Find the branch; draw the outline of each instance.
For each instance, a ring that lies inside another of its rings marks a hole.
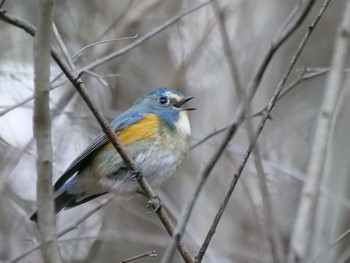
[[[315,134],[308,166],[307,171],[308,176],[306,182],[303,187],[293,233],[290,244],[289,257],[289,262],[303,262],[307,258],[310,247],[310,242],[313,232],[313,227],[319,194],[319,190],[322,179],[327,152],[333,117],[335,112],[339,95],[343,87],[345,75],[344,68],[346,66],[348,57],[350,50],[349,44],[350,24],[350,3],[348,0],[344,10],[343,19],[338,28],[336,37],[331,69],[327,79],[325,92],[320,112],[315,130]]]
[[[254,139],[250,144],[244,156],[243,160],[230,184],[230,186],[220,207],[215,217],[208,233],[196,257],[196,262],[201,262],[204,255],[215,232],[224,211],[246,164],[255,145],[259,136],[262,131],[267,120],[270,116],[270,114],[275,105],[275,103],[281,92],[291,72],[291,71],[305,46],[310,36],[321,17],[329,4],[330,0],[326,0],[321,8],[319,13],[314,20],[311,25],[309,25],[308,29],[297,49],[285,73],[279,83],[272,97],[269,102],[265,113],[256,132]]]
[[[152,37],[159,33],[179,20],[185,16],[209,4],[209,0],[188,10],[167,21],[167,22],[145,35],[133,43],[105,57],[113,56],[114,53],[114,58],[118,57],[126,53],[132,49],[140,45],[147,40]],[[0,20],[1,20],[22,29],[26,32],[32,36],[34,36],[35,31],[35,27],[26,21],[10,15],[8,15],[6,11],[0,9]],[[81,49],[72,56],[73,60],[78,57],[89,48],[102,44],[107,43],[114,41],[132,39],[138,37],[138,34],[134,35],[136,36],[115,39],[107,40],[94,43],[86,46]],[[34,97],[30,97],[17,104],[9,107],[0,112],[0,116],[4,115],[10,111],[30,101]],[[83,73],[91,73],[91,69],[96,66],[89,65],[79,70],[79,75]],[[101,82],[104,86],[104,81],[100,78],[98,78]],[[61,75],[60,73],[55,79],[59,78]],[[106,61],[100,64],[107,62]]]
[[[33,125],[34,136],[36,141],[37,155],[37,191],[38,223],[39,231],[42,243],[42,253],[44,262],[53,263],[57,263],[61,262],[57,241],[53,198],[52,179],[52,150],[51,121],[49,101],[50,65],[50,53],[51,37],[53,21],[53,16],[54,0],[41,0],[38,4],[38,26],[37,35],[35,36],[33,45],[34,51],[34,71],[35,97],[34,102]]]
[[[134,36],[130,37],[120,38],[102,41],[91,44],[84,47],[77,52],[72,56],[73,62],[71,65],[75,64],[74,63],[74,61],[78,59],[80,55],[88,49],[98,45],[115,41],[133,39],[135,38],[139,35],[137,34]],[[21,106],[34,99],[34,95],[32,95],[15,104],[15,105],[10,106],[0,111],[0,117]],[[107,82],[103,79],[105,78],[113,76],[113,77],[118,76],[120,75],[116,74],[112,74],[103,76],[100,76],[90,71],[85,72],[91,75],[99,80],[103,86],[108,86]],[[61,73],[52,79],[50,84],[53,85],[53,83],[63,75],[63,73]],[[62,85],[64,83],[59,83],[59,84],[52,86],[51,85],[50,91]],[[55,32],[55,37],[61,39],[61,38],[58,33],[57,28],[54,27]],[[60,45],[60,48],[62,48],[62,45]]]
[[[237,114],[233,123],[228,129],[228,131],[223,141],[210,160],[208,164],[202,173],[198,182],[195,188],[186,202],[182,211],[178,226],[179,229],[185,229],[196,201],[203,186],[206,180],[225,149],[227,145],[234,135],[245,117],[247,105],[252,99],[260,83],[268,64],[276,51],[284,42],[298,27],[302,22],[308,13],[315,0],[309,0],[302,9],[301,7],[299,14],[289,28],[277,34],[270,46],[258,68],[249,86],[246,98],[242,100],[241,104],[239,105]],[[175,239],[180,240],[178,233],[176,233]],[[199,256],[203,257],[205,252]],[[197,259],[197,261],[201,261],[201,258]],[[230,70],[235,69],[232,66]]]
[[[316,71],[310,72],[312,71],[307,68],[303,70],[299,77],[295,80],[278,96],[277,101],[278,101],[284,97],[296,87],[303,82],[326,74],[328,73],[329,69],[325,68],[319,69]],[[227,130],[234,122],[231,123],[212,132],[207,135],[191,146],[190,150],[193,150],[213,137]],[[258,110],[249,117],[245,117],[244,121],[248,118],[258,117],[259,116],[263,116],[267,108],[267,105],[259,110]],[[350,69],[344,69],[347,73]],[[1,117],[1,113],[0,111],[0,115]]]
[[[66,227],[61,230],[57,233],[57,238],[59,238],[65,235],[73,230],[77,229],[77,227],[95,213],[102,208],[107,204],[113,200],[113,196],[109,196],[103,200],[97,205],[91,209],[83,215]],[[43,243],[39,243],[25,252],[11,260],[7,263],[15,263],[19,261],[32,253],[38,249],[43,245]]]
[[[226,60],[227,63],[230,70],[230,75],[232,83],[233,84],[236,91],[237,96],[238,100],[242,100],[242,84],[240,79],[238,67],[236,62],[234,58],[235,57],[232,49],[231,46],[229,37],[225,23],[225,14],[224,9],[221,8],[218,2],[218,0],[213,0],[211,1],[213,10],[218,20],[218,24],[223,45],[224,49],[224,53]]]
[[[298,6],[295,8],[300,10],[296,11],[292,10],[292,13],[295,13],[295,19],[286,18],[289,22],[290,26],[283,24],[281,28],[273,39],[271,43],[269,48],[265,54],[253,78],[248,87],[248,98],[251,100],[255,94],[258,87],[260,83],[264,73],[273,56],[278,49],[296,30],[302,23],[306,17],[309,12],[315,1],[316,0],[306,0],[303,6]]]
[[[79,70],[79,75],[83,72],[89,70],[91,70],[105,63],[126,53],[132,49],[138,46],[147,40],[151,38],[161,32],[168,27],[172,25],[177,22],[185,16],[193,12],[194,12],[210,3],[210,1],[206,1],[191,8],[181,13],[170,19],[166,22],[140,38],[129,45],[123,48],[103,57],[88,65]]]
[[[238,70],[238,68],[234,59],[233,50],[232,50],[225,24],[224,11],[221,9],[217,0],[212,0],[211,2],[213,10],[217,18],[223,45],[225,57],[230,70],[230,74],[233,85],[236,91],[237,96],[240,101],[241,99],[241,88],[242,88]],[[171,241],[167,248],[161,261],[163,263],[171,262],[174,255],[176,246],[181,239],[185,231],[187,223],[189,219],[190,214],[193,207],[186,207],[186,209],[183,209],[180,219],[176,227]]]
[[[263,215],[267,225],[268,238],[270,242],[271,251],[272,251],[273,262],[285,262],[285,254],[283,250],[283,244],[280,232],[275,217],[275,212],[271,200],[267,185],[267,180],[266,175],[261,157],[260,151],[257,143],[253,149],[254,162],[256,167],[262,199],[262,209]],[[251,144],[254,140],[253,126],[251,120],[247,118],[246,126],[249,139],[249,141]]]
[[[111,39],[95,42],[91,44],[89,44],[85,46],[76,52],[72,57],[74,59],[78,57],[84,52],[88,49],[99,45],[113,42],[117,41],[126,40],[136,39],[138,37],[138,33],[133,36],[129,37],[125,37],[113,39]]]
[[[124,147],[114,133],[110,128],[106,120],[95,104],[91,101],[84,85],[77,72],[72,71],[59,56],[57,52],[52,48],[51,53],[52,57],[81,96],[96,118],[100,125],[112,144],[118,152],[127,166],[133,173],[142,190],[149,199],[152,206],[157,209],[156,212],[169,234],[172,235],[174,227],[170,219],[163,206],[159,206],[160,201],[157,195],[150,186],[135,163],[126,152]],[[128,47],[128,49],[124,49],[123,53],[139,45],[143,42],[161,31],[172,24],[176,22],[184,16],[208,4],[210,2],[205,2],[177,16],[155,30],[150,34],[146,35],[138,40],[137,44]],[[25,21],[9,15],[4,11],[0,9],[0,19],[17,27],[21,28],[31,35],[35,35],[35,28]],[[185,262],[193,262],[193,258],[188,251],[183,242],[178,242],[178,249],[182,256]]]
[[[350,229],[349,229],[346,231],[337,238],[337,239],[332,242],[331,243],[327,248],[322,251],[317,255],[312,258],[308,263],[314,263],[318,261],[318,259],[326,253],[331,249],[342,241],[350,235]]]
[[[132,257],[121,261],[121,263],[125,263],[137,260],[138,259],[146,257],[157,257],[157,252],[155,251],[152,251],[148,252]]]

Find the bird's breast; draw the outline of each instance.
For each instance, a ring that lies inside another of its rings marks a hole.
[[[121,142],[125,145],[131,144],[135,142],[145,140],[154,139],[157,137],[159,128],[159,119],[157,115],[155,114],[145,114],[143,119],[128,126],[118,132],[117,135]]]

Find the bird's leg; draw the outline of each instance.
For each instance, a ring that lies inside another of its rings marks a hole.
[[[156,195],[148,201],[147,208],[151,209],[152,210],[148,213],[154,213],[163,205],[158,195]],[[143,174],[143,171],[141,167],[138,167],[138,169],[134,171],[133,172],[132,170],[131,181],[135,181],[139,179],[139,176]],[[135,191],[139,194],[144,195],[142,196],[148,197],[142,189],[139,188]]]

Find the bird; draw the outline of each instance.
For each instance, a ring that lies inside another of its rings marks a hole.
[[[136,163],[151,186],[157,188],[167,179],[173,175],[189,150],[191,130],[187,112],[196,108],[183,107],[185,103],[194,98],[193,96],[186,96],[171,88],[162,87],[151,90],[136,100],[131,107],[111,122],[110,126],[125,148],[127,152]],[[135,178],[113,146],[103,131],[90,144],[70,165],[53,186],[55,210],[56,214],[62,210],[78,206],[107,193],[112,192],[119,196],[132,195],[141,191]],[[37,211],[30,216],[31,221],[37,222],[38,218]]]

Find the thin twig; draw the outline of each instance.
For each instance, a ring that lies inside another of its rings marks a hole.
[[[223,45],[225,57],[230,70],[230,76],[237,95],[240,101],[241,99],[241,83],[239,75],[238,68],[234,59],[234,55],[230,43],[228,34],[226,29],[225,22],[224,11],[220,8],[219,4],[216,0],[212,0],[211,3],[215,14],[217,18]],[[177,243],[181,240],[187,224],[191,211],[185,206],[182,212],[178,223],[176,227],[171,241],[167,248],[161,261],[163,263],[171,262],[174,255]]]
[[[105,63],[122,55],[126,53],[132,49],[138,46],[147,40],[156,35],[168,27],[172,25],[177,22],[185,16],[196,11],[201,8],[209,4],[210,2],[211,1],[206,1],[204,2],[199,4],[181,13],[170,19],[161,25],[150,32],[141,37],[129,45],[123,48],[103,57],[88,65],[79,70],[79,75],[83,72],[87,70],[91,70]]]
[[[137,33],[135,36],[131,37],[121,38],[103,41],[91,44],[87,46],[86,46],[80,50],[75,54],[72,57],[73,61],[71,63],[70,61],[71,69],[74,64],[74,59],[78,57],[89,48],[94,46],[97,45],[114,41],[128,39],[132,39],[138,37]],[[34,99],[34,95],[33,95],[26,98],[19,102],[0,111],[0,117],[21,106],[25,104]],[[100,76],[90,71],[85,72],[87,73],[98,79],[98,81],[100,81],[103,86],[108,86],[108,83],[102,78],[105,78],[119,76],[119,74],[113,74],[102,76]],[[53,85],[53,83],[59,79],[63,74],[62,72],[55,77],[51,80],[50,84]],[[50,91],[62,85],[65,81],[61,83],[50,87]],[[56,31],[57,35],[55,33],[55,37],[62,40],[58,33],[58,31]],[[61,48],[62,44],[60,44]]]
[[[252,81],[250,82],[246,98],[240,103],[234,122],[228,129],[228,131],[224,139],[218,148],[218,149],[210,159],[208,164],[203,171],[195,188],[187,200],[184,206],[182,215],[180,220],[183,220],[183,227],[185,227],[189,219],[195,203],[198,198],[200,192],[206,181],[206,180],[231,139],[244,119],[246,114],[246,104],[251,101],[260,83],[268,64],[277,50],[291,34],[295,31],[305,18],[315,0],[309,0],[300,11],[293,23],[287,30],[282,32],[275,36],[261,63],[259,65]],[[203,253],[198,255],[203,257],[205,250]]]
[[[73,230],[77,229],[78,226],[87,219],[95,213],[102,208],[107,204],[113,200],[113,196],[110,196],[105,199],[101,201],[101,203],[96,206],[85,214],[80,217],[74,222],[70,225],[66,227],[58,232],[58,237],[61,237],[65,235]]]
[[[84,84],[76,72],[70,70],[64,61],[60,57],[53,47],[51,53],[52,57],[71,83],[76,89],[98,121],[103,131],[107,136],[112,144],[116,149],[126,165],[133,173],[142,190],[149,199],[150,204],[156,209],[156,213],[160,219],[169,234],[172,235],[174,227],[168,215],[163,206],[159,206],[160,201],[158,196],[151,187],[147,181],[143,176],[140,169],[138,168],[136,164],[126,152],[124,147],[116,136],[114,132],[110,129],[109,124],[95,104],[90,98],[87,92]],[[35,28],[28,23],[18,18],[8,15],[8,13],[0,9],[0,19],[24,30],[31,35],[35,35]],[[193,262],[193,258],[183,242],[178,242],[178,248],[180,253],[185,261],[186,262]],[[165,23],[166,26],[160,26],[161,29],[157,33],[166,27],[177,21],[184,16],[204,6],[205,6],[205,3],[193,8],[177,16],[176,19],[172,19]]]
[[[272,204],[270,196],[267,185],[267,179],[262,160],[260,153],[259,147],[257,143],[253,149],[253,157],[259,181],[260,190],[263,202],[262,203],[262,210],[264,217],[264,219],[267,225],[268,238],[270,243],[274,263],[285,262],[285,254],[283,248],[283,244],[280,232],[276,221],[274,208]],[[246,124],[247,133],[249,138],[249,142],[252,143],[254,139],[253,125],[252,124],[251,119],[247,119]],[[251,108],[247,111],[250,112]]]
[[[253,141],[250,144],[244,156],[243,160],[234,176],[233,180],[231,181],[230,186],[220,207],[215,217],[208,233],[196,257],[196,262],[201,262],[204,255],[215,232],[224,211],[239,179],[259,136],[266,122],[270,115],[271,111],[274,107],[277,99],[281,92],[283,87],[293,68],[295,64],[306,44],[310,36],[321,17],[329,4],[330,0],[326,0],[324,4],[323,4],[319,13],[314,20],[311,25],[308,26],[308,29],[292,58],[290,63],[285,73],[279,83],[271,99],[268,104],[265,114],[261,121]]]
[[[88,49],[99,45],[114,42],[124,40],[129,40],[134,39],[138,37],[138,33],[133,36],[129,37],[125,37],[119,38],[111,39],[95,42],[91,44],[85,46],[76,52],[72,57],[74,59],[79,56]]]
[[[91,76],[97,79],[103,86],[108,87],[108,83],[103,79],[103,77],[89,70],[89,71],[84,72]]]
[[[0,8],[1,10],[6,0],[2,0],[0,4]]]
[[[318,254],[311,259],[308,263],[314,263],[318,261],[321,257],[322,256],[326,253],[331,249],[342,241],[349,236],[350,236],[350,229],[349,229],[346,231],[337,238],[326,248]]]
[[[286,30],[278,30],[276,35],[273,39],[268,50],[267,51],[255,74],[252,80],[248,86],[248,98],[252,98],[254,95],[260,83],[264,73],[273,56],[277,50],[295,31],[302,23],[306,17],[309,12],[315,1],[316,0],[309,0],[302,6],[297,6],[299,12],[295,12],[295,17],[294,21],[287,19],[291,21],[289,27],[283,24],[282,27]]]
[[[184,75],[186,71],[190,66],[194,65],[196,58],[200,57],[199,55],[202,50],[203,50],[208,38],[209,37],[217,22],[217,19],[211,19],[213,20],[207,22],[206,25],[205,29],[202,31],[204,32],[201,36],[199,40],[195,43],[189,52],[188,51],[189,55],[184,59],[182,61],[175,73],[172,77],[170,83],[172,83],[172,86],[180,86],[178,87],[184,86],[183,81]]]
[[[34,82],[35,86],[34,93],[35,95],[33,117],[33,130],[36,143],[37,155],[37,194],[36,201],[38,209],[38,226],[42,244],[41,249],[44,262],[53,263],[57,263],[61,262],[57,241],[53,198],[52,179],[53,175],[52,164],[52,145],[51,122],[51,117],[49,101],[50,65],[50,54],[54,1],[52,0],[42,0],[38,2],[38,27],[37,34],[34,38],[33,48],[34,58]]]
[[[113,199],[113,196],[111,196],[101,201],[101,203],[94,207],[71,224],[58,232],[57,234],[57,238],[61,237],[65,235],[73,230],[77,229],[78,226],[87,219],[107,204]],[[19,261],[32,253],[38,249],[42,246],[42,243],[39,243],[34,246],[25,252],[11,260],[7,263],[15,263]]]
[[[74,67],[74,63],[63,41],[55,24],[54,22],[53,27],[53,31],[55,38],[58,43],[60,49],[63,54],[63,55],[71,70],[73,70],[75,66]]]
[[[217,0],[213,0],[211,1],[213,10],[218,20],[218,24],[220,32],[220,34],[224,48],[224,52],[225,58],[230,70],[230,75],[232,83],[234,86],[237,96],[238,100],[242,100],[242,84],[240,79],[239,70],[236,62],[234,58],[235,58],[233,50],[231,46],[229,37],[225,23],[225,12],[223,8],[221,8]]]
[[[129,0],[131,1],[127,1],[127,5],[122,11],[121,9],[121,14],[112,22],[108,28],[103,31],[99,37],[97,37],[97,41],[102,39],[112,28],[118,24],[119,25],[118,23],[128,14],[129,10],[133,3],[133,0]]]
[[[159,33],[168,27],[175,23],[183,17],[207,5],[211,1],[207,1],[192,8],[184,12],[169,20],[162,25],[140,38],[133,43],[107,56],[115,56],[109,59],[115,58],[122,55],[126,53],[132,49],[140,45],[145,41]],[[35,27],[26,21],[10,15],[8,15],[6,11],[0,9],[0,19],[6,22],[22,29],[29,34],[33,36],[35,31]],[[129,39],[128,37],[126,38],[122,38],[102,41],[100,42],[94,43],[83,48],[73,55],[73,59],[82,54],[86,49],[96,45],[110,42],[123,39]],[[80,70],[80,75],[83,71],[87,72],[98,65],[94,66],[92,65],[88,65]],[[21,105],[18,105],[17,107],[9,108],[3,115],[15,108],[16,108]],[[63,74],[61,73],[55,78],[58,79]],[[138,35],[131,37],[131,39],[138,36]],[[24,100],[22,105],[26,103]],[[104,61],[100,64],[105,63]]]
[[[288,86],[279,96],[276,101],[278,101],[284,97],[289,93],[296,87],[303,82],[307,80],[313,79],[313,78],[327,74],[328,70],[324,70],[320,71],[306,74],[300,74],[300,76],[290,84]],[[191,146],[191,150],[195,149],[196,148],[207,141],[208,140],[217,135],[220,134],[229,128],[233,123],[233,122],[229,124],[210,133]],[[259,116],[263,116],[263,115],[266,110],[267,106],[264,106],[264,107],[259,110],[258,110],[249,117],[245,118],[245,121],[247,118],[251,118]]]
[[[138,259],[146,257],[157,257],[157,252],[154,250],[149,252],[143,253],[142,254],[126,259],[121,261],[121,263],[125,263],[137,260]]]
[[[344,11],[342,21],[338,27],[330,73],[327,78],[326,87],[320,112],[315,129],[315,134],[311,150],[310,158],[307,169],[307,180],[303,186],[298,210],[293,233],[290,243],[289,257],[288,258],[289,262],[304,262],[308,256],[311,246],[310,246],[314,228],[314,223],[318,199],[319,199],[319,190],[323,175],[332,123],[338,101],[339,96],[344,85],[345,74],[344,69],[346,65],[350,51],[349,43],[350,41],[350,1],[347,1]]]

